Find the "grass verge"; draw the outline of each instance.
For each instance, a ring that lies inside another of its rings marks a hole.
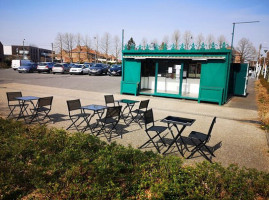
[[[267,129],[268,132],[269,130],[269,82],[268,82],[261,76],[258,78],[260,79],[256,81],[255,89],[256,91],[256,100],[258,107],[258,111],[260,119],[262,122],[263,123],[262,128]]]

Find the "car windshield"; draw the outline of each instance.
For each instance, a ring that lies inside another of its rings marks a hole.
[[[45,66],[49,64],[50,63],[39,63],[39,66]]]
[[[82,68],[82,65],[75,65],[71,68]]]
[[[55,64],[54,67],[62,67],[64,65],[59,64]]]
[[[121,68],[121,65],[114,65],[110,68],[114,69]]]
[[[101,64],[97,64],[91,67],[94,67],[99,68],[103,68],[103,65]]]

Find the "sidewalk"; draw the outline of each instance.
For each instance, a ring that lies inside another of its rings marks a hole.
[[[150,99],[149,108],[153,109],[155,120],[160,120],[166,116],[171,115],[196,119],[196,121],[192,126],[185,129],[182,135],[187,136],[192,130],[207,133],[213,117],[217,115],[217,122],[214,127],[209,145],[213,147],[218,148],[215,152],[216,158],[211,159],[214,162],[221,162],[225,167],[236,162],[240,167],[244,166],[248,168],[255,168],[259,170],[269,171],[269,151],[266,140],[265,132],[260,129],[257,123],[258,121],[257,111],[253,109],[246,109],[241,107],[229,106],[230,102],[224,106],[220,106],[215,104],[199,103],[194,101],[145,96],[138,96],[114,94],[114,99],[120,99],[125,98],[139,100]],[[65,128],[71,123],[68,119],[68,114],[66,100],[77,99],[81,100],[82,105],[95,104],[104,105],[104,93],[82,91],[66,89],[60,89],[49,87],[45,87],[33,85],[28,85],[13,83],[7,84],[0,84],[0,116],[7,116],[8,112],[6,92],[11,91],[22,91],[23,95],[28,95],[44,97],[45,96],[54,96],[52,110],[51,114],[54,120],[54,124],[49,124],[49,126],[61,128]],[[118,138],[114,138],[111,140],[126,146],[131,145],[136,148],[143,144],[148,139],[143,129],[134,123],[127,128],[121,120],[120,127],[124,134],[122,139]],[[186,164],[190,164],[206,160],[197,153],[193,159],[185,160]],[[178,152],[172,153],[179,156],[181,155]],[[161,124],[159,121],[155,124]]]

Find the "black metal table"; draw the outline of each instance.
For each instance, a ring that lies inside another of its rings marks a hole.
[[[93,113],[90,118],[89,121],[89,123],[90,123],[91,120],[96,114],[100,120],[101,119],[104,113],[104,111],[107,107],[107,106],[92,104],[90,105],[83,106],[80,108],[84,110],[82,111],[88,110],[93,111]],[[90,127],[90,129],[93,134],[93,130],[98,126],[99,122],[97,119],[96,124],[93,128],[92,128],[90,124],[89,124],[87,124],[87,126],[84,131],[86,131],[88,127],[89,129]]]
[[[32,96],[23,96],[21,97],[16,97],[17,100],[19,100],[19,104],[21,105],[20,108],[20,112],[18,117],[17,120],[20,118],[24,118],[25,123],[26,121],[26,117],[25,119],[26,115],[24,113],[26,112],[28,116],[28,113],[26,109],[28,107],[25,107],[25,103],[28,102],[30,102],[32,104],[33,108],[36,108],[36,106],[33,101],[36,100],[40,99],[38,98],[40,97]],[[30,111],[31,113],[31,110]]]
[[[182,138],[181,135],[184,130],[186,127],[187,126],[191,126],[196,120],[194,119],[184,118],[172,116],[169,116],[161,120],[161,122],[167,123],[169,129],[173,138],[172,142],[171,143],[168,147],[163,153],[164,155],[175,143],[177,147],[177,148],[182,156],[184,157],[184,153],[184,151],[183,153],[182,143],[187,150],[188,150],[188,148],[186,144]],[[176,128],[177,132],[176,136],[173,132],[172,128],[173,126]],[[180,137],[180,141],[181,140],[182,144],[180,143],[180,148],[178,145],[177,141]],[[177,125],[182,125],[182,129],[181,127],[180,131]]]
[[[133,108],[135,104],[136,103],[140,101],[126,99],[122,99],[117,102],[126,104],[124,108],[121,112],[121,116],[124,121],[126,125],[130,125],[129,124],[127,121],[130,115],[131,119],[132,117],[131,122],[133,118],[132,111]],[[125,115],[124,112],[127,108],[127,112]]]

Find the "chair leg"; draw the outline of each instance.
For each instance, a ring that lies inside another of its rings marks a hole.
[[[10,112],[7,118],[8,119],[11,115],[14,116],[14,114],[13,113],[16,107],[17,106],[13,106],[13,109],[11,108],[12,106],[9,106]]]
[[[80,118],[76,118],[76,120],[75,120],[70,117],[70,119],[72,122],[72,124],[65,130],[69,130],[73,125],[75,127],[78,132],[79,132],[79,130],[76,124],[75,124],[79,119]]]
[[[159,147],[157,146],[153,140],[158,136],[160,137],[160,135],[158,134],[153,137],[152,138],[146,130],[146,132],[149,138],[149,140],[139,147],[139,149],[143,148],[146,144],[151,143],[149,142],[153,143],[154,146],[158,152],[159,154],[160,152]]]

